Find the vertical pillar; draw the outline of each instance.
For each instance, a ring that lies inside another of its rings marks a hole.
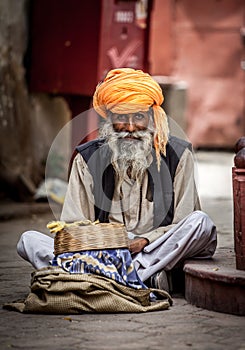
[[[234,158],[234,162],[235,166],[232,168],[233,190],[234,219],[234,243],[236,258],[236,268],[240,270],[245,270],[245,137],[241,137],[238,141],[235,147],[236,154]]]

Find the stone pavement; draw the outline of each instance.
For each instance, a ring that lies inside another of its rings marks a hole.
[[[208,350],[245,350],[245,317],[205,310],[188,304],[182,296],[174,296],[174,304],[169,310],[142,314],[86,314],[65,316],[61,315],[44,315],[22,314],[5,310],[0,308],[0,350],[11,349],[40,350],[44,349],[63,350],[78,349],[91,350],[96,349],[121,350],[132,349],[153,350],[172,349],[183,350],[187,349]],[[0,262],[0,288],[1,304],[24,298],[29,291],[30,275],[33,269],[27,263],[17,256],[15,247],[20,233],[28,229],[35,229],[48,233],[46,225],[53,217],[48,205],[43,203],[14,203],[6,202],[0,204],[0,245],[1,249]],[[230,175],[233,156],[228,153],[198,152],[197,159],[199,173],[198,182],[203,208],[216,223],[218,230],[218,247],[227,247],[233,250],[233,219]]]

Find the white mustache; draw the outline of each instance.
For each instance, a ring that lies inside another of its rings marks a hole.
[[[138,131],[130,132],[120,131],[122,132],[117,132],[117,135],[119,139],[122,139],[128,137],[137,139],[141,139],[145,136],[147,132],[145,131]]]

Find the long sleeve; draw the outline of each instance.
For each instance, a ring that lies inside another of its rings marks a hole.
[[[95,219],[94,212],[94,198],[92,190],[93,190],[93,180],[91,175],[88,169],[87,165],[79,153],[74,159],[72,167],[69,181],[64,203],[61,215],[61,220],[69,222],[88,219],[92,221]]]
[[[192,152],[188,149],[186,149],[181,158],[177,167],[175,176],[174,181],[174,216],[172,224],[167,226],[160,227],[156,229],[138,236],[139,237],[143,237],[148,239],[150,243],[154,241],[161,236],[170,229],[182,219],[192,212],[200,209],[200,204],[195,182],[194,175],[194,163],[193,156]]]

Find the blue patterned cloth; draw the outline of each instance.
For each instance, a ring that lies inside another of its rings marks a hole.
[[[51,263],[52,265],[62,267],[66,271],[70,273],[91,273],[105,276],[114,280],[120,283],[136,289],[147,288],[138,276],[132,261],[131,255],[128,249],[109,249],[107,250],[96,250],[82,251],[71,253],[65,253],[55,256]]]

